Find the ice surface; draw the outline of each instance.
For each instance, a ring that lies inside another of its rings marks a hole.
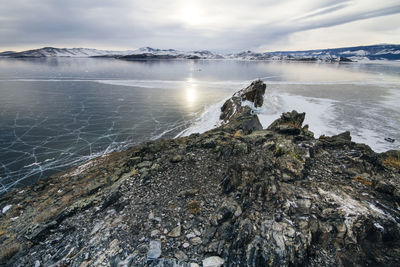
[[[179,133],[176,137],[185,136],[187,136],[194,133],[203,133],[216,127],[219,121],[219,117],[221,112],[221,108],[223,104],[228,98],[219,102],[208,107],[205,107],[205,109],[200,116],[193,121],[190,127]]]
[[[366,143],[378,152],[400,148],[400,134],[398,130],[400,123],[400,64],[391,62],[360,64],[268,63],[264,62],[210,61],[130,62],[117,60],[52,58],[44,61],[33,60],[18,61],[1,59],[0,64],[0,161],[0,194],[16,187],[28,184],[38,179],[80,164],[113,151],[123,149],[138,143],[159,138],[180,136],[209,130],[218,124],[221,104],[235,92],[259,77],[267,83],[267,93],[264,107],[258,111],[262,125],[266,127],[284,112],[295,110],[306,113],[306,122],[316,136],[337,134],[349,130],[354,141]],[[386,136],[395,139],[394,143],[385,142]],[[97,51],[79,50],[89,55]]]

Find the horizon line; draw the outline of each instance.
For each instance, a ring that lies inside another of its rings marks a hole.
[[[205,51],[209,51],[214,53],[218,52],[212,52],[218,49],[206,49],[184,50],[179,50],[172,48],[157,48],[149,46],[145,46],[137,48],[119,50],[121,49],[102,49],[90,47],[84,47],[74,46],[68,47],[46,46],[34,48],[16,51],[17,50],[8,50],[0,51],[0,53],[9,52],[21,53],[24,52],[38,50],[47,48],[64,49],[92,49],[102,51],[124,52],[127,51],[136,51],[144,48],[148,48],[156,50],[173,50],[182,52]],[[257,53],[265,53],[288,52],[298,52],[315,51],[335,49],[357,48],[358,47],[382,46],[387,45],[400,45],[395,43],[379,43],[377,44],[356,45],[354,46],[333,47],[313,49],[309,49],[277,50],[272,51],[266,50],[262,52],[258,52],[251,50],[247,49],[241,50],[238,52],[224,52],[223,54],[237,53],[250,51]]]

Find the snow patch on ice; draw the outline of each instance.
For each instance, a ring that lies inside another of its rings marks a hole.
[[[177,137],[183,136],[187,136],[194,133],[203,133],[214,128],[218,125],[220,116],[221,110],[220,110],[223,104],[227,99],[224,99],[224,100],[205,108],[203,113],[200,116],[200,117],[195,120],[189,128],[183,131],[176,136]]]
[[[336,101],[327,99],[298,96],[285,93],[279,93],[271,91],[268,91],[264,98],[264,104],[259,113],[257,114],[263,127],[266,128],[284,112],[295,110],[298,112],[305,112],[306,114],[304,124],[308,124],[310,128],[309,129],[317,136],[324,134],[326,135],[337,134],[337,129],[330,126],[328,122],[334,119],[333,106]]]

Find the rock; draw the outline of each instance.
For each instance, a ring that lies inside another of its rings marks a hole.
[[[215,234],[217,229],[217,227],[213,226],[211,226],[207,228],[203,236],[203,240],[205,244],[207,244],[211,241]]]
[[[252,81],[251,85],[239,92],[241,94],[242,100],[247,101],[245,100],[252,102],[256,108],[261,106],[263,105],[265,90],[266,92],[266,86],[261,80],[258,80],[253,82]]]
[[[72,175],[71,170],[46,179],[33,186],[27,186],[21,193],[13,192],[0,197],[0,208],[12,207],[0,215],[0,266],[34,266],[36,259],[43,266],[189,266],[212,255],[219,257],[217,264],[228,266],[400,266],[400,210],[398,205],[400,198],[400,151],[389,151],[378,154],[365,145],[353,143],[349,133],[315,139],[302,124],[305,116],[296,112],[285,113],[267,130],[256,130],[257,109],[237,94],[231,100],[241,104],[226,123],[203,134],[195,134],[185,137],[152,141],[96,159],[99,163],[90,165],[81,173]],[[182,155],[183,159],[176,164],[169,162],[177,155]],[[97,188],[89,193],[88,188]]]
[[[144,245],[140,245],[137,250],[138,250],[139,254],[144,255],[148,252],[149,248],[147,245],[143,244]]]
[[[13,205],[7,205],[5,206],[1,209],[1,211],[4,215],[12,206]]]
[[[151,237],[155,237],[155,236],[159,235],[160,231],[158,230],[155,230],[151,231]]]
[[[188,259],[187,255],[183,252],[184,251],[179,250],[174,254],[175,258],[176,258],[180,261],[187,261]]]
[[[205,258],[202,262],[203,263],[203,267],[218,267],[223,265],[225,261],[220,257],[216,256],[212,256],[212,257]]]
[[[90,233],[90,235],[92,235],[98,232],[104,224],[104,221],[101,221],[99,222],[95,225]]]
[[[395,187],[393,185],[386,183],[383,181],[378,181],[374,187],[376,191],[377,191],[388,194],[392,194],[395,189]]]
[[[340,58],[339,61],[339,62],[343,63],[344,62],[352,62],[354,61],[350,59],[342,56],[340,57],[338,58]]]
[[[137,255],[135,254],[131,254],[124,260],[119,262],[117,266],[120,267],[130,267],[133,262],[137,259]]]
[[[387,137],[388,138],[384,138],[384,140],[388,142],[393,143],[395,142],[395,139]]]
[[[152,162],[150,161],[144,161],[140,163],[137,165],[137,167],[138,169],[147,168],[147,169],[151,167],[152,166]]]
[[[237,206],[236,210],[234,214],[235,217],[239,217],[242,213],[242,210],[240,206]]]
[[[225,102],[221,108],[220,125],[231,123],[233,119],[234,120],[241,120],[242,122],[242,127],[236,128],[235,132],[243,130],[243,133],[248,133],[249,129],[259,129],[259,123],[258,119],[252,118],[253,113],[251,107],[247,107],[243,106],[244,101],[248,101],[254,108],[258,108],[262,106],[265,92],[266,86],[262,81],[258,80],[253,82],[250,86],[237,92],[229,99]],[[247,115],[245,120],[244,118],[239,119],[240,115]],[[246,124],[243,123],[246,119],[249,122]],[[239,132],[236,136],[239,137],[242,133]]]
[[[182,161],[183,160],[183,156],[181,155],[175,155],[169,160],[173,163],[177,163]]]
[[[41,265],[40,261],[38,260],[36,260],[34,266],[35,267],[40,267]]]
[[[151,211],[148,216],[149,221],[150,220],[153,220],[155,217],[153,212]]]
[[[113,256],[110,260],[110,267],[118,267],[118,266],[121,262],[121,260],[119,256],[120,255],[117,255]]]
[[[195,195],[199,192],[199,189],[191,189],[187,190],[184,190],[180,192],[179,192],[178,196],[181,197],[191,197]]]
[[[181,225],[179,225],[177,226],[170,231],[167,235],[169,237],[179,237],[181,234]]]
[[[232,200],[227,200],[223,202],[221,206],[218,210],[214,217],[211,219],[211,223],[212,223],[216,226],[226,221],[232,217],[235,213],[237,209],[235,204],[237,204]]]
[[[193,233],[197,236],[200,236],[201,234],[202,233],[198,230],[197,229],[193,229]]]
[[[147,253],[147,260],[153,260],[158,259],[161,255],[161,241],[159,240],[151,240],[149,244],[149,249]]]
[[[193,233],[190,233],[186,235],[186,238],[189,239],[196,237],[197,236]]]
[[[280,118],[274,121],[267,129],[270,130],[278,132],[284,134],[293,134],[295,135],[300,133],[302,129],[301,127],[305,117],[305,113],[298,113],[294,110],[291,112],[287,112],[282,114]]]
[[[252,111],[250,107],[244,107],[240,109],[241,111],[234,114],[228,123],[223,124],[223,127],[227,130],[234,133],[236,129],[237,130],[241,130],[244,134],[249,134],[254,131],[261,130],[262,130],[262,126],[257,116],[253,114],[252,115]]]
[[[197,246],[195,245],[199,245],[203,242],[202,241],[200,237],[193,237],[195,238],[191,238],[190,241],[192,244],[192,245]]]
[[[351,136],[349,131],[347,131],[342,133],[331,137],[321,136],[318,140],[322,145],[324,147],[340,147],[346,145],[350,145],[351,143]]]

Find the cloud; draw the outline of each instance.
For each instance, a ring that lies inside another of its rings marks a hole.
[[[174,48],[186,50],[203,48],[219,51],[234,51],[258,48],[274,48],[282,44],[286,47],[298,48],[296,41],[303,34],[313,31],[313,36],[317,34],[324,36],[322,29],[327,29],[336,38],[330,38],[332,47],[342,42],[344,36],[337,27],[345,24],[350,26],[366,20],[371,21],[384,17],[396,22],[392,15],[400,13],[400,5],[398,1],[350,0],[335,1],[305,0],[292,1],[252,0],[245,1],[233,0],[177,0],[173,1],[161,0],[148,1],[140,0],[133,1],[127,0],[70,0],[66,1],[54,0],[16,0],[12,1],[0,0],[0,50],[31,48],[42,46],[80,47],[87,46],[101,48],[131,49],[143,46],[150,46],[162,48]],[[371,36],[378,35],[389,43],[399,40],[392,34],[400,35],[399,23],[389,23],[392,28],[389,35],[372,28],[356,28]],[[346,35],[348,46],[359,41]],[[373,43],[374,38],[361,38],[369,43]],[[316,48],[310,43],[309,48]],[[306,42],[301,41],[302,46]]]

